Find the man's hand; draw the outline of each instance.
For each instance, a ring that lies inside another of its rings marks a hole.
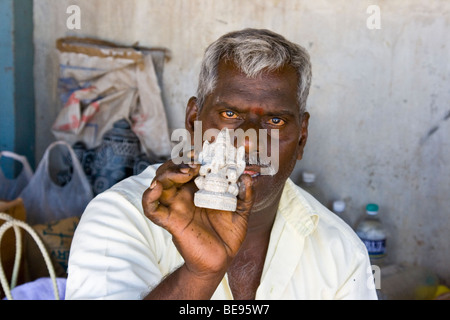
[[[193,202],[194,194],[197,190],[194,180],[200,169],[200,165],[175,165],[172,161],[168,161],[159,168],[150,188],[146,190],[143,196],[143,206],[145,215],[156,224],[168,230],[172,235],[174,243],[185,261],[185,268],[191,273],[197,277],[205,280],[222,278],[231,262],[236,255],[245,238],[247,231],[247,224],[250,211],[253,204],[253,196],[252,181],[250,175],[242,175],[239,180],[239,191],[237,208],[235,212],[215,210],[196,207]]]

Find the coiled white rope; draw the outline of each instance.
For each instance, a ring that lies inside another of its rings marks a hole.
[[[4,234],[9,228],[13,227],[15,232],[16,242],[16,251],[10,289],[1,261],[1,252],[0,255],[0,281],[8,300],[13,300],[11,293],[11,289],[15,287],[17,279],[22,249],[20,231],[19,227],[25,229],[32,237],[38,246],[43,256],[52,281],[56,301],[60,299],[54,268],[49,255],[42,241],[37,233],[27,223],[13,218],[9,215],[5,213],[0,213],[0,219],[7,221],[0,227],[0,249],[1,247],[1,242]]]

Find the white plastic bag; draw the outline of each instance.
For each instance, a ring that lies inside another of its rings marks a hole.
[[[26,158],[13,152],[7,151],[2,151],[0,154],[0,162],[2,158],[9,158],[19,162],[22,164],[22,170],[16,177],[11,179],[6,177],[3,172],[0,165],[0,200],[9,201],[16,199],[20,194],[25,187],[27,186],[33,175],[33,172]]]
[[[81,216],[86,206],[93,197],[92,190],[78,159],[70,145],[63,141],[58,141],[51,144],[47,149],[35,172],[33,177],[20,196],[23,200],[27,215],[27,222],[32,225],[39,224],[62,219],[75,216]]]

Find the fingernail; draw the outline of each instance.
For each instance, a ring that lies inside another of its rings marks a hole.
[[[180,170],[181,172],[186,174],[187,173],[189,172],[190,168],[180,168]]]
[[[150,186],[150,189],[154,189],[155,188],[157,183],[155,179]]]

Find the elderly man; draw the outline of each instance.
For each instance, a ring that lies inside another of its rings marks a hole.
[[[218,129],[267,130],[269,146],[273,141],[272,132],[277,132],[278,154],[278,171],[262,175],[262,166],[248,161],[244,173],[240,176],[237,208],[235,212],[199,208],[194,205],[193,199],[197,188],[194,181],[199,171],[199,165],[169,161],[159,166],[151,166],[140,175],[126,179],[100,195],[90,203],[83,215],[74,237],[70,255],[66,298],[71,299],[308,299],[376,299],[376,293],[371,282],[372,274],[366,249],[349,227],[289,179],[297,160],[301,160],[307,139],[309,115],[305,110],[311,79],[311,68],[308,54],[303,48],[268,30],[247,29],[224,35],[207,48],[201,69],[197,96],[190,99],[187,105],[185,127],[193,136],[195,121],[201,121],[203,133],[210,128]],[[246,152],[258,149],[250,139],[245,139]]]

